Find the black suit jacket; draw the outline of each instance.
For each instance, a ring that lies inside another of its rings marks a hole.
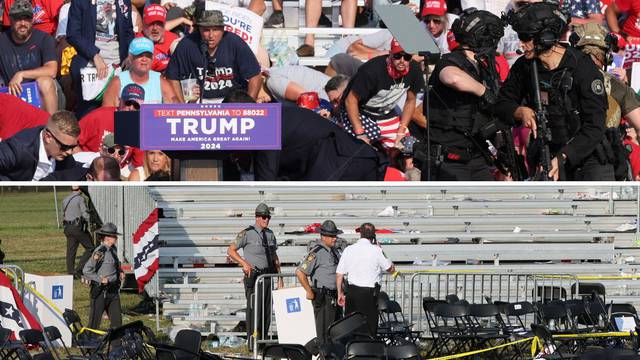
[[[255,180],[260,181],[291,180],[316,181],[370,181],[383,180],[384,172],[388,163],[385,155],[379,153],[372,147],[353,137],[333,123],[312,111],[294,106],[282,106],[282,150],[276,151],[255,151],[254,156]]]
[[[40,126],[27,129],[21,131],[5,141],[0,142],[0,180],[5,181],[31,181],[35,172],[37,167],[40,143],[42,140],[40,134],[45,126]],[[54,174],[59,173],[61,176],[56,177],[56,180],[67,181],[76,181],[81,180],[76,172],[65,171],[82,165],[76,162],[72,156],[69,156],[62,161],[56,161],[56,170]]]

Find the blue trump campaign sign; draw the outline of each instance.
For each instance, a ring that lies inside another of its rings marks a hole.
[[[263,104],[229,103],[226,104],[149,104],[141,106],[140,121],[140,148],[144,150],[281,150],[281,104],[270,103]]]

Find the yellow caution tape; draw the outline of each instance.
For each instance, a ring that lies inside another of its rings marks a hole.
[[[542,341],[536,336],[534,336],[503,344],[483,349],[456,354],[433,358],[428,359],[431,360],[443,360],[456,359],[491,351],[521,343],[523,343],[531,341],[531,357],[534,358],[538,351],[543,348]],[[633,336],[636,332],[615,332],[595,333],[573,334],[559,334],[553,335],[553,338],[584,338],[607,337],[626,337]]]
[[[562,275],[535,275],[535,277],[546,278],[566,279],[587,280],[615,280],[636,279],[640,279],[640,274],[636,275],[618,275],[610,276],[588,275],[578,275],[574,276]]]
[[[27,284],[28,283],[23,283],[23,286],[27,289],[38,298],[47,304],[50,308],[56,312],[61,316],[63,316],[63,312],[52,302],[34,288]],[[107,334],[107,332],[99,330],[84,327],[78,332],[78,336],[79,335],[86,331],[96,333],[94,334],[103,335]],[[22,282],[21,279],[18,279],[19,282]],[[10,275],[9,273],[9,277],[13,277]]]
[[[455,359],[473,355],[486,352],[491,351],[513,345],[530,341],[534,339],[534,337],[530,337],[528,338],[522,339],[508,343],[503,344],[484,349],[476,350],[468,352],[457,354],[440,357],[435,358],[431,358],[428,360],[444,360]]]

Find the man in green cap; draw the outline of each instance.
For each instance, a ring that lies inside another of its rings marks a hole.
[[[116,249],[117,235],[123,235],[119,233],[115,224],[108,222],[95,232],[97,238],[101,240],[101,244],[93,252],[91,257],[84,266],[83,273],[83,277],[90,282],[91,287],[90,292],[90,314],[89,327],[95,329],[99,328],[103,312],[106,311],[112,328],[120,327],[122,324],[122,318],[119,294],[121,284],[124,279],[124,273],[120,265]]]
[[[260,203],[255,210],[255,224],[241,231],[228,249],[228,254],[231,259],[242,266],[244,277],[245,294],[247,301],[246,323],[247,337],[251,349],[252,342],[251,336],[255,335],[258,339],[265,339],[264,335],[268,333],[271,317],[271,278],[266,278],[256,286],[256,281],[259,276],[265,274],[274,274],[280,272],[280,262],[277,255],[277,242],[274,234],[268,227],[271,216],[270,208],[265,203]],[[254,326],[254,296],[258,297],[257,324]],[[278,288],[283,287],[282,278],[278,279]],[[238,252],[239,248],[243,250],[243,257]],[[258,329],[254,335],[254,327]]]
[[[201,6],[196,9],[195,14],[197,30],[180,41],[173,54],[165,73],[181,101],[184,102],[181,80],[196,79],[198,84],[194,91],[200,98],[199,102],[206,103],[214,103],[221,102],[223,98],[233,90],[238,89],[246,90],[252,98],[256,99],[262,84],[261,69],[255,56],[245,41],[236,34],[225,31],[223,14],[218,10],[204,10],[204,1]]]
[[[336,270],[340,257],[340,252],[336,247],[337,236],[343,233],[332,220],[326,220],[316,230],[320,235],[320,241],[316,242],[311,250],[304,258],[297,268],[295,273],[299,281],[307,293],[306,298],[312,301],[315,317],[316,335],[323,343],[325,338],[328,327],[340,317],[341,313],[337,303]]]

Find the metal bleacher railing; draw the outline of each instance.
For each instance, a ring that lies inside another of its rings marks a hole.
[[[331,217],[345,232],[342,237],[349,242],[358,239],[354,229],[366,220],[392,232],[378,236],[387,254],[405,273],[419,273],[426,270],[452,274],[471,270],[494,274],[515,273],[531,277],[542,274],[568,274],[599,275],[635,274],[638,255],[637,232],[631,227],[620,231],[619,225],[634,223],[638,217],[637,187],[587,186],[552,185],[548,186],[334,186],[314,187],[281,186],[149,187],[149,193],[163,210],[164,218],[160,219],[160,290],[166,295],[162,313],[179,326],[200,326],[208,328],[205,332],[227,333],[244,318],[245,301],[240,268],[230,264],[226,255],[227,246],[240,230],[253,223],[253,212],[258,202],[264,201],[275,209],[271,224],[279,243],[278,254],[284,265],[283,271],[290,274],[307,249],[307,244],[317,238],[317,234],[304,233],[304,227]],[[418,317],[422,305],[410,307],[409,299],[420,305],[422,295],[416,282],[414,291],[409,291],[409,274],[392,283],[405,290],[396,292],[402,299],[403,310]],[[638,293],[637,279],[603,281],[615,299],[636,301]],[[473,293],[497,299],[509,295],[495,289],[510,289],[495,287],[492,293]],[[190,308],[195,305],[201,308],[197,316],[192,316]],[[243,331],[234,331],[234,335],[244,335]],[[377,216],[385,210],[388,216]]]

